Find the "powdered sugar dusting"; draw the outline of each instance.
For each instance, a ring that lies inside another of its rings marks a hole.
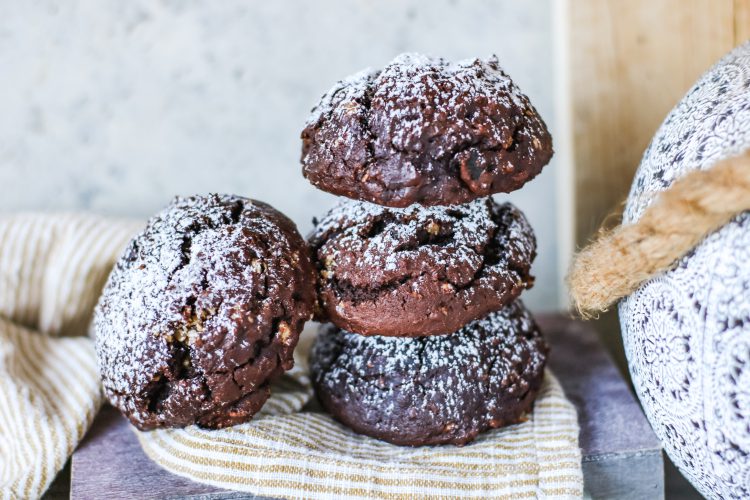
[[[380,71],[366,70],[336,83],[313,110],[302,133],[304,174],[316,185],[334,193],[400,207],[416,201],[427,205],[460,203],[496,192],[512,191],[540,172],[552,154],[551,139],[545,125],[527,98],[500,67],[497,58],[464,60],[456,63],[417,54],[401,54]]]
[[[455,130],[469,130],[477,125],[472,122],[477,116],[467,112],[467,107],[486,100],[493,100],[505,107],[509,114],[513,108],[532,111],[528,99],[499,67],[498,60],[494,56],[486,61],[476,58],[453,63],[441,58],[436,58],[414,53],[406,53],[398,56],[381,71],[368,68],[337,82],[323,97],[319,105],[314,108],[306,124],[312,125],[331,113],[351,113],[353,108],[365,105],[364,99],[384,103],[385,113],[378,113],[373,118],[380,122],[393,132],[389,145],[396,149],[407,148],[414,138],[409,136],[422,132],[434,118],[449,115],[455,123],[447,133],[451,134]],[[491,121],[486,124],[493,133],[493,145],[497,146],[506,143],[510,140],[508,127],[496,126]],[[468,133],[456,135],[449,143],[473,140]],[[534,129],[525,133],[542,135],[547,132],[534,123]],[[447,146],[436,155],[442,158],[451,147]],[[377,123],[367,129],[377,128]]]
[[[343,250],[362,254],[359,265],[387,271],[397,271],[406,253],[398,251],[403,244],[411,240],[420,232],[435,236],[439,233],[441,224],[452,228],[449,245],[430,247],[431,260],[450,266],[465,264],[475,268],[481,264],[482,258],[475,250],[485,245],[488,237],[496,227],[487,206],[487,200],[477,200],[471,203],[452,207],[423,207],[415,205],[402,209],[393,209],[370,203],[346,200],[334,207],[318,225],[312,238],[313,242],[322,241],[324,236],[335,239],[336,245],[324,243],[325,255],[324,260],[338,260]],[[372,233],[373,221],[384,224],[381,230],[367,239],[362,233]]]
[[[480,294],[498,308],[527,284],[529,269],[536,250],[533,232],[523,214],[510,204],[499,205],[485,197],[463,205],[427,207],[415,205],[402,209],[389,208],[365,202],[345,201],[332,209],[319,223],[309,239],[319,271],[320,298],[329,311],[333,305],[325,301],[335,301],[345,308],[352,302],[354,308],[363,301],[401,303],[405,305],[423,295],[430,297],[431,287],[439,287],[444,294],[444,301],[461,302],[468,307]],[[429,297],[423,307],[438,308],[444,305]],[[396,314],[402,318],[411,314],[408,310],[399,314],[390,309],[389,314]],[[407,302],[397,299],[405,293],[411,295]],[[487,304],[479,304],[476,309],[486,311]]]
[[[519,300],[503,309],[469,324],[455,333],[447,335],[411,338],[371,336],[367,337],[329,327],[323,330],[312,354],[313,376],[318,390],[337,395],[336,404],[354,406],[360,409],[358,415],[366,419],[371,415],[374,420],[359,425],[374,425],[398,433],[399,423],[405,429],[410,427],[409,420],[424,424],[424,430],[454,426],[461,432],[480,431],[492,426],[509,413],[540,380],[546,360],[547,348],[531,316]]]
[[[495,56],[485,61],[478,58],[467,59],[453,63],[442,58],[436,58],[416,53],[404,53],[397,56],[382,70],[366,68],[337,82],[321,99],[318,105],[314,107],[305,125],[311,125],[340,107],[346,112],[348,106],[360,103],[370,88],[375,90],[374,97],[390,102],[388,118],[393,120],[396,127],[406,129],[404,120],[425,120],[425,116],[415,117],[412,109],[398,109],[395,103],[424,101],[430,90],[435,92],[434,102],[424,102],[425,106],[434,107],[446,113],[456,106],[467,100],[495,98],[501,99],[509,109],[513,106],[524,109],[530,106],[527,98],[501,69]]]
[[[496,147],[512,141],[511,132],[508,127],[499,126],[489,117],[480,123],[475,123],[479,116],[468,109],[485,100],[491,99],[511,114],[513,108],[525,109],[530,106],[528,100],[518,89],[507,75],[498,67],[496,57],[486,61],[472,59],[453,63],[416,54],[405,54],[398,57],[383,70],[374,86],[373,100],[385,102],[385,113],[376,116],[376,120],[386,122],[391,131],[390,145],[397,150],[408,149],[410,145],[418,141],[416,134],[422,134],[434,117],[450,115],[453,122],[442,135],[448,138],[434,154],[437,159],[455,151],[458,144],[474,142],[472,129],[481,125],[493,133],[485,139],[488,146]]]
[[[253,385],[245,386],[242,378],[250,366],[256,366],[258,386],[282,365],[288,369],[301,320],[308,319],[312,310],[311,271],[302,241],[291,222],[266,205],[240,197],[212,195],[208,197],[178,198],[167,208],[152,218],[144,230],[133,239],[113,270],[96,311],[97,350],[105,391],[112,402],[139,424],[152,425],[156,419],[170,425],[180,424],[169,420],[182,411],[195,418],[214,412],[253,391]],[[299,298],[291,298],[299,286]],[[258,364],[268,354],[268,361]]]
[[[367,90],[368,86],[379,73],[371,68],[366,68],[337,82],[321,99],[321,100],[313,109],[305,124],[312,125],[316,122],[323,116],[328,115],[333,112],[342,104],[348,103],[351,106],[362,100]],[[346,106],[343,106],[339,112],[346,112]]]

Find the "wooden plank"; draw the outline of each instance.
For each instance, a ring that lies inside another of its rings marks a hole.
[[[569,398],[577,407],[581,424],[580,443],[584,457],[583,467],[586,491],[592,498],[660,498],[663,494],[663,466],[660,446],[631,392],[599,342],[589,325],[559,316],[541,316],[539,322],[552,347],[551,367],[559,378]],[[123,498],[200,498],[204,499],[235,498],[253,498],[245,494],[234,493],[192,482],[164,471],[145,456],[127,422],[112,408],[106,407],[73,456],[71,499]]]
[[[97,500],[103,498],[174,499],[201,498],[205,499],[252,498],[260,498],[223,490],[212,486],[193,482],[167,472],[148,458],[142,450],[133,429],[126,420],[111,406],[106,405],[97,416],[93,425],[73,455],[71,471],[70,498]]]
[[[578,245],[584,244],[604,219],[625,197],[645,147],[668,112],[703,72],[735,45],[735,0],[630,0],[570,0],[570,67],[572,114],[575,205],[575,240]],[[744,5],[748,0],[736,1]]]
[[[734,0],[734,27],[735,45],[738,45],[747,41],[750,40],[750,0]]]
[[[623,500],[627,499],[664,498],[664,470],[660,445],[626,383],[599,340],[591,324],[552,316],[539,317],[540,325],[552,347],[551,368],[558,376],[568,398],[576,405],[581,431],[579,438],[583,456],[583,469],[586,495],[591,498]]]

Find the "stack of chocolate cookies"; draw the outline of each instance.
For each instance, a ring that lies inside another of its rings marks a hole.
[[[313,380],[320,403],[340,421],[358,432],[401,445],[466,444],[482,431],[520,422],[529,410],[542,383],[547,347],[531,315],[517,297],[534,283],[529,269],[537,251],[534,234],[524,215],[509,203],[497,204],[491,194],[516,190],[539,173],[552,157],[552,139],[536,110],[500,68],[496,59],[453,62],[416,55],[401,55],[380,71],[366,70],[337,83],[318,103],[303,132],[303,174],[318,188],[349,198],[324,215],[309,238],[317,273],[318,300],[315,317],[324,323],[310,355]]]

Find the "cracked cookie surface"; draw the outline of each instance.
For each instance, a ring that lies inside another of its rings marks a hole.
[[[301,135],[303,175],[315,186],[331,193],[393,207],[404,207],[414,203],[429,205],[460,204],[495,193],[514,191],[537,175],[549,161],[553,153],[551,137],[544,122],[526,97],[500,68],[496,58],[467,60],[456,63],[414,54],[402,54],[380,71],[366,70],[340,81],[324,95],[312,112]]]
[[[145,229],[131,241],[112,271],[95,312],[96,349],[105,395],[140,430],[196,424],[212,429],[248,421],[269,398],[269,381],[293,366],[293,352],[305,322],[311,317],[314,303],[314,273],[308,249],[293,222],[267,204],[231,195],[211,195],[177,199],[149,221]]]
[[[309,239],[317,272],[318,294],[317,320],[331,322],[344,329],[364,335],[411,336],[447,334],[455,331],[468,322],[500,308],[514,299],[533,284],[530,267],[536,253],[536,241],[532,230],[523,214],[511,204],[498,204],[489,197],[462,205],[425,207],[416,204],[401,210],[363,202],[347,200],[335,207],[319,222]]]
[[[366,337],[342,330],[330,324],[323,325],[311,353],[311,367],[313,383],[321,404],[340,421],[357,432],[396,444],[415,446],[447,443],[461,445],[472,441],[480,432],[520,422],[531,407],[542,382],[548,349],[532,317],[519,300],[500,310],[470,324],[450,335],[413,338]]]

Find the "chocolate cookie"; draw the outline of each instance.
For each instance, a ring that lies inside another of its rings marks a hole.
[[[476,59],[454,63],[413,54],[404,54],[395,59],[381,71],[366,70],[337,83],[314,109],[302,133],[302,162],[304,176],[318,188],[336,194],[393,207],[404,207],[414,203],[429,205],[460,204],[495,193],[515,191],[539,173],[553,155],[552,141],[545,124],[527,98],[501,69],[495,56],[487,61]]]
[[[312,379],[320,402],[334,417],[357,432],[396,444],[413,446],[449,443],[461,445],[471,441],[482,431],[520,422],[530,409],[542,382],[548,349],[533,319],[519,300],[502,309],[474,322],[450,335],[412,338],[366,337],[341,330],[330,324],[322,327],[311,354]]]
[[[531,287],[534,279],[528,274],[537,249],[534,234],[523,214],[511,204],[497,204],[489,197],[463,205],[428,207],[413,205],[404,209],[387,208],[365,202],[347,201],[332,209],[319,223],[309,238],[318,272],[318,306],[316,320],[329,321],[344,329],[365,335],[420,336],[454,332],[468,322],[500,308],[517,297],[525,289]]]
[[[269,380],[293,366],[293,351],[306,320],[312,316],[314,300],[314,273],[306,247],[293,222],[267,204],[235,196],[213,195],[177,199],[149,221],[146,229],[133,239],[111,273],[95,313],[96,347],[105,396],[140,430],[191,425],[218,428],[248,421],[269,398]]]

